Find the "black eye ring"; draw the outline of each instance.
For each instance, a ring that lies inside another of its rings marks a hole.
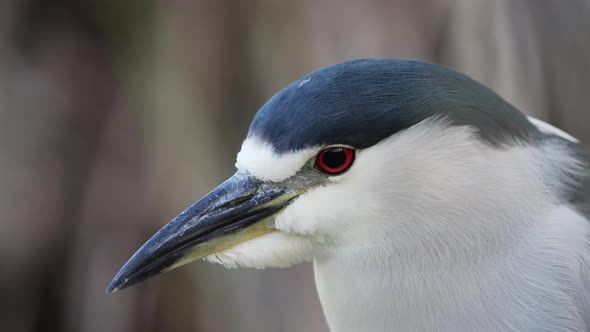
[[[339,146],[332,146],[320,151],[316,157],[315,163],[315,167],[322,172],[329,175],[335,175],[340,174],[348,170],[354,161],[355,157],[355,150],[349,147]]]

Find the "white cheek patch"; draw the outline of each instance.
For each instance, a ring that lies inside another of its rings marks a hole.
[[[240,170],[245,170],[259,179],[271,181],[282,181],[296,174],[307,161],[317,153],[319,147],[308,148],[296,151],[293,151],[281,154],[277,154],[271,144],[255,137],[249,137],[243,143],[240,151],[237,156],[236,167]]]
[[[205,257],[207,261],[221,264],[227,268],[247,267],[252,268],[263,269],[269,267],[285,267],[311,260],[313,256],[313,248],[310,240],[304,237],[286,234],[279,232],[273,232],[245,242],[222,252]]]

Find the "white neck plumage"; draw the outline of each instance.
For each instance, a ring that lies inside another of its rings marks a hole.
[[[490,245],[488,250],[460,253],[440,243],[413,251],[401,251],[391,242],[389,251],[380,251],[382,245],[375,241],[374,246],[341,248],[316,259],[314,263],[317,288],[332,332],[353,331],[459,331],[484,331],[571,331],[572,326],[578,326],[580,331],[585,330],[585,323],[576,305],[585,300],[574,295],[589,291],[569,289],[568,285],[589,284],[578,280],[584,275],[580,269],[587,238],[585,220],[567,207],[558,207],[541,218],[538,225],[520,239],[514,237],[495,250]],[[579,252],[564,250],[572,247],[572,239],[579,241]],[[486,247],[485,239],[471,245]]]

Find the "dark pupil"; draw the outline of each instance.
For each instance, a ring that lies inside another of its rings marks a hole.
[[[336,168],[342,165],[346,162],[346,154],[343,150],[342,148],[335,148],[328,150],[323,154],[322,161],[327,167],[332,168]]]

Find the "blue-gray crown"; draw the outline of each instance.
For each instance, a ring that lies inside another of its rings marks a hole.
[[[314,145],[345,144],[358,148],[366,148],[399,131],[410,127],[432,116],[446,116],[451,123],[459,125],[471,125],[478,129],[481,138],[493,145],[499,145],[517,140],[526,141],[535,130],[525,116],[486,87],[466,76],[443,66],[412,60],[388,59],[370,59],[345,62],[319,69],[292,83],[276,94],[258,111],[251,125],[248,136],[257,136],[271,143],[278,153],[299,149]]]

